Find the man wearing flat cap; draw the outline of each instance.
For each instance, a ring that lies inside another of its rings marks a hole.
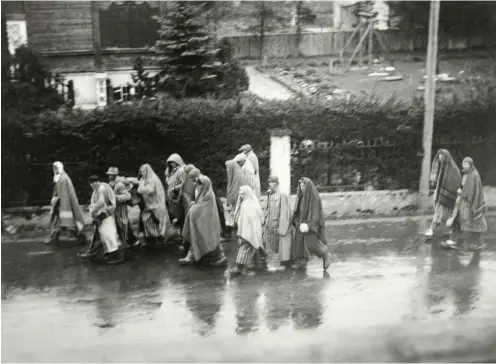
[[[263,244],[266,250],[274,253],[278,253],[281,265],[286,268],[290,265],[292,236],[291,217],[290,199],[289,195],[280,191],[279,186],[279,177],[271,175],[268,180],[269,186],[267,204],[264,220],[264,225]]]
[[[254,191],[260,193],[260,182],[259,167],[259,163],[258,158],[254,152],[252,146],[249,144],[245,144],[238,150],[241,152],[245,154],[247,158],[251,163],[253,167],[255,173],[256,181],[256,185],[254,189]]]

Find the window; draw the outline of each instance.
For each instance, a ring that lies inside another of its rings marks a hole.
[[[7,20],[7,31],[9,51],[12,55],[14,54],[16,49],[23,45],[27,44],[27,35],[26,20]]]
[[[153,46],[158,36],[159,24],[153,17],[159,14],[159,1],[112,1],[110,2],[101,3],[100,16],[101,44],[103,48],[141,48]]]
[[[125,86],[115,87],[113,89],[113,100],[116,102],[126,102],[131,101],[131,100],[135,93],[134,87],[127,85],[129,86]]]
[[[106,83],[107,83],[106,79],[106,75],[101,76],[97,75],[97,106],[101,107],[107,105],[107,96]]]

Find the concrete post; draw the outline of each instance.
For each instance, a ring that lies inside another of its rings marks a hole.
[[[270,160],[270,174],[278,177],[280,184],[280,191],[289,194],[291,193],[291,137],[290,139],[291,132],[290,130],[282,129],[275,129],[271,131]]]

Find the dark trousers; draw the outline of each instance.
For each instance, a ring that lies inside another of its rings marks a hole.
[[[226,234],[226,223],[225,218],[223,205],[221,200],[220,197],[216,196],[216,200],[218,213],[220,221],[222,233],[223,235]]]

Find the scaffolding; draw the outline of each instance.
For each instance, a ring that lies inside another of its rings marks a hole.
[[[365,50],[368,54],[368,64],[370,68],[373,63],[373,52],[374,36],[375,36],[386,60],[389,59],[389,51],[380,33],[373,27],[377,22],[377,13],[360,12],[358,15],[359,17],[359,24],[354,30],[352,34],[340,51],[340,60],[341,64],[344,64],[344,52],[358,33],[359,42],[343,70],[343,73],[348,72],[353,61],[358,57],[360,65],[363,65],[363,55]],[[368,45],[367,47],[365,40],[368,39]]]

